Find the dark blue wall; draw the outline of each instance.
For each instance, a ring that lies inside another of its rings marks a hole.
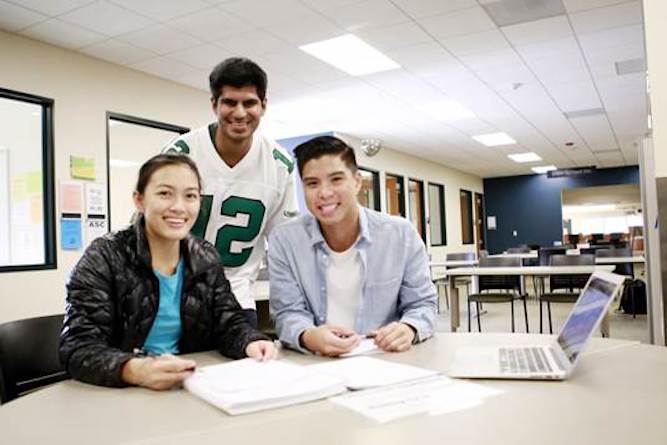
[[[484,179],[484,192],[486,216],[496,216],[496,230],[486,230],[487,249],[491,253],[498,253],[520,244],[539,244],[545,246],[552,246],[553,242],[562,240],[562,216],[561,193],[563,189],[633,183],[639,183],[639,171],[637,166],[594,170],[591,174],[579,177],[561,178],[548,178],[546,174],[494,178]],[[514,229],[518,232],[516,238],[511,234]]]

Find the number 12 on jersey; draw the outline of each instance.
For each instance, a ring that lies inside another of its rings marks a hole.
[[[251,242],[257,237],[261,228],[266,209],[262,201],[236,196],[230,196],[221,203],[220,216],[237,217],[240,213],[248,216],[247,226],[243,226],[231,224],[226,224],[218,228],[215,239],[215,246],[221,257],[223,265],[227,267],[239,267],[246,263],[252,252],[253,246],[247,247],[236,253],[231,252],[231,245],[233,241],[244,242]],[[196,236],[204,238],[211,216],[213,200],[213,195],[202,195],[200,212],[191,232]]]

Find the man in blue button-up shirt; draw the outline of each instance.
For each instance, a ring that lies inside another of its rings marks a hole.
[[[407,220],[373,211],[359,206],[357,197],[361,184],[353,149],[338,138],[325,135],[311,140],[294,149],[302,179],[306,204],[311,214],[275,228],[269,239],[270,303],[280,339],[292,348],[332,356],[343,354],[355,348],[363,336],[373,337],[376,345],[385,351],[405,351],[414,343],[428,339],[434,332],[436,305],[436,291],[430,279],[427,255],[423,244],[416,231]]]

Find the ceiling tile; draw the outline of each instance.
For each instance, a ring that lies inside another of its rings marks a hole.
[[[156,21],[167,21],[176,17],[211,7],[209,4],[201,0],[190,0],[186,1],[178,0],[108,0],[123,7],[141,14]]]
[[[251,30],[253,26],[241,19],[222,10],[213,8],[195,12],[169,21],[168,25],[190,35],[196,37],[203,42],[215,41],[235,34]]]
[[[225,49],[209,44],[204,44],[197,46],[188,48],[184,50],[174,52],[167,55],[171,58],[185,63],[193,67],[200,69],[207,70],[207,73],[210,73],[214,66],[223,60],[234,55]]]
[[[194,68],[179,61],[166,56],[159,56],[136,64],[132,64],[131,68],[146,72],[161,77],[166,78],[179,77],[184,75],[189,72],[197,71]]]
[[[547,85],[546,89],[554,99],[562,111],[566,112],[572,112],[578,110],[584,110],[598,108],[602,106],[597,92],[593,84],[589,79],[584,81],[563,83],[552,83]]]
[[[75,49],[107,39],[107,36],[84,29],[76,25],[69,24],[56,19],[52,19],[29,27],[22,30],[20,34],[55,45],[70,49]]]
[[[447,49],[451,51],[455,55],[460,57],[476,53],[491,52],[509,49],[510,47],[503,35],[497,30],[488,31],[444,40],[443,43]]]
[[[108,2],[98,1],[65,14],[58,18],[64,21],[110,36],[114,36],[142,28],[152,23],[149,19]]]
[[[140,48],[135,47],[127,43],[113,39],[109,39],[102,42],[84,47],[78,51],[88,55],[122,65],[136,63],[148,59],[153,58],[157,55],[150,51]]]
[[[415,45],[395,49],[385,52],[388,56],[406,70],[422,76],[436,75],[445,69],[454,65],[460,66],[460,63],[439,43],[434,42]]]
[[[198,70],[196,71],[187,72],[184,74],[179,74],[172,77],[171,79],[175,81],[204,91],[209,92],[209,84],[208,79],[209,71]]]
[[[504,26],[536,21],[543,19],[566,14],[561,0],[533,0],[529,1],[523,0],[480,0],[480,4],[485,10],[497,26]]]
[[[175,29],[160,24],[156,24],[140,30],[127,33],[117,37],[121,41],[152,51],[158,54],[166,54],[177,51],[196,46],[201,43],[198,39]]]
[[[572,38],[573,33],[569,23],[565,16],[558,16],[556,17],[510,26],[502,27],[502,31],[514,46],[518,46],[556,40]]]
[[[361,29],[380,26],[386,26],[409,21],[410,17],[405,14],[388,0],[366,0],[361,2],[358,2],[343,6],[325,14],[331,19],[342,27],[351,32],[355,32]]]
[[[642,25],[634,25],[632,26],[622,27],[605,30],[589,34],[578,36],[578,39],[585,51],[592,51],[632,44],[644,47],[644,33]]]
[[[446,14],[420,19],[418,21],[433,37],[439,40],[495,29],[496,27],[482,8],[478,6]]]
[[[46,15],[54,17],[77,8],[93,2],[95,0],[50,0],[46,1],[42,0],[21,0],[14,3],[19,3],[21,6]]]
[[[570,19],[577,34],[582,35],[602,31],[608,29],[632,25],[638,25],[643,23],[641,2],[635,1],[628,3],[623,3],[618,5],[572,14]]]
[[[278,24],[284,21],[291,21],[312,16],[313,11],[296,0],[273,0],[269,1],[261,0],[235,0],[230,2],[222,4],[220,8],[234,15],[242,18],[249,23],[257,27],[266,27]]]
[[[0,0],[0,28],[11,32],[15,32],[19,30],[34,24],[48,19],[48,17],[44,15],[35,12],[7,2]]]
[[[447,13],[462,9],[478,6],[476,0],[449,0],[445,1],[439,0],[394,0],[394,3],[401,9],[414,18],[419,18]]]
[[[269,26],[264,29],[279,38],[296,46],[299,46],[340,36],[348,32],[341,28],[322,16],[313,13],[306,18],[301,18],[291,19],[280,23],[279,25]]]
[[[291,45],[265,31],[259,30],[253,30],[232,35],[216,41],[213,43],[226,49],[232,53],[252,58],[261,55],[271,53],[286,51],[293,49]]]
[[[343,7],[356,3],[360,3],[366,0],[302,0],[300,1],[310,8],[321,13],[325,14],[329,14]]]
[[[630,2],[635,0],[563,0],[563,3],[568,13],[571,13],[589,10],[603,7],[617,5],[624,2]]]
[[[433,42],[433,39],[418,26],[411,22],[383,27],[377,27],[359,30],[355,34],[360,38],[382,52],[391,50],[402,47],[415,45],[423,43]]]

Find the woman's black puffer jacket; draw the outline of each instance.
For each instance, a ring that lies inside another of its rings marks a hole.
[[[107,386],[124,386],[121,377],[122,365],[132,357],[135,348],[142,348],[156,316],[159,302],[159,283],[152,270],[150,253],[145,235],[143,217],[132,226],[97,239],[88,247],[72,272],[67,287],[66,314],[60,342],[60,358],[70,375],[76,379],[90,383]],[[189,236],[181,242],[181,254],[185,262],[181,301],[182,336],[179,345],[180,354],[214,349],[231,358],[244,358],[246,345],[255,340],[269,340],[265,335],[255,330],[248,324],[224,274],[218,254],[211,244],[199,238]]]

